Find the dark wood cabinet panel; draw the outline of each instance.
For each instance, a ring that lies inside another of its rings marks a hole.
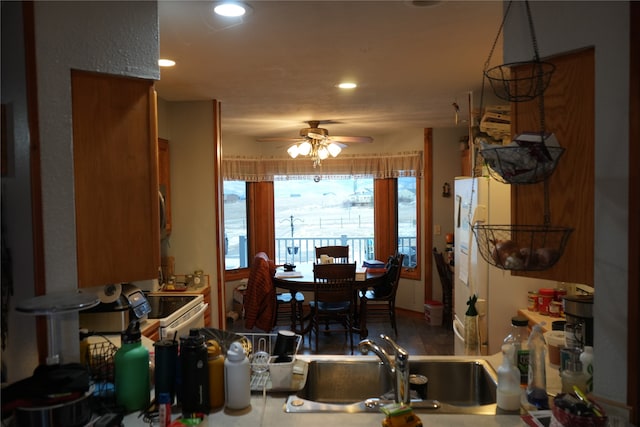
[[[544,113],[545,131],[554,133],[565,150],[556,169],[549,179],[549,206],[552,225],[573,227],[573,231],[563,255],[553,268],[543,271],[517,274],[545,279],[594,285],[594,201],[595,135],[594,127],[595,113],[595,65],[593,49],[586,49],[545,59],[556,66],[549,86],[544,95]],[[544,183],[512,186],[512,224],[544,224]],[[541,127],[540,104],[538,98],[531,101],[512,103],[512,131],[514,135],[522,132],[539,131]],[[529,70],[512,69],[516,77]]]

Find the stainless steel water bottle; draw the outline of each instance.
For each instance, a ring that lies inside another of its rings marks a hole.
[[[195,413],[208,413],[210,410],[209,387],[208,358],[208,354],[203,335],[201,335],[199,329],[190,329],[189,335],[180,338],[180,350],[181,390],[180,397],[183,416],[188,416]]]

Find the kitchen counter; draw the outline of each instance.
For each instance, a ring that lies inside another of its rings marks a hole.
[[[201,426],[250,427],[292,427],[300,425],[307,427],[325,427],[329,425],[347,425],[355,427],[368,427],[380,425],[385,416],[381,413],[358,413],[354,414],[340,413],[285,413],[283,409],[288,394],[268,394],[253,393],[251,399],[251,407],[239,413],[233,413],[221,410],[209,414]],[[488,427],[497,426],[507,427],[525,425],[519,415],[462,415],[430,414],[426,412],[417,412],[423,423],[431,427],[460,426]],[[548,366],[547,371],[548,392],[557,393],[560,388],[560,380],[557,369]],[[128,427],[147,427],[149,423],[144,423],[136,412],[125,417],[124,424]],[[494,355],[481,357],[489,361],[495,370],[503,356],[499,353]],[[299,355],[300,359],[310,360],[333,356],[323,356]],[[416,356],[421,358],[426,357],[436,359],[442,359],[450,356]],[[374,356],[343,356],[347,358],[376,357]],[[177,418],[181,413],[173,413],[173,419]]]

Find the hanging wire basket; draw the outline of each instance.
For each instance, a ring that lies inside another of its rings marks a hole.
[[[549,269],[559,260],[565,249],[569,237],[573,229],[568,227],[545,225],[493,225],[475,224],[473,230],[477,243],[479,252],[488,263],[494,266],[505,270],[526,271],[540,271]]]
[[[532,61],[508,63],[490,68],[484,71],[484,75],[487,79],[494,93],[499,98],[511,102],[522,102],[532,100],[542,95],[549,85],[552,75],[555,69],[555,65],[551,63],[534,60]],[[518,74],[513,72],[512,68],[518,68]]]
[[[555,65],[551,63],[542,61],[540,59],[535,30],[528,0],[524,1],[528,21],[533,53],[533,60],[527,61],[506,63],[490,67],[491,59],[514,1],[509,1],[505,10],[501,24],[483,69],[483,77],[488,81],[496,96],[501,99],[511,102],[522,102],[529,101],[542,96],[549,85],[552,75],[555,70]]]
[[[480,152],[488,168],[490,175],[499,182],[510,184],[530,184],[540,182],[551,176],[555,169],[561,156],[565,150],[559,144],[554,134],[546,135],[536,132],[521,134],[515,137],[512,143],[508,145],[491,144],[480,140]]]

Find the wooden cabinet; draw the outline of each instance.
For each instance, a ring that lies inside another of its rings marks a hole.
[[[170,175],[170,168],[169,141],[165,139],[159,138],[158,141],[158,168],[159,190],[163,197],[164,201],[164,235],[169,236],[171,232],[171,227],[172,223],[171,218],[171,198]]]
[[[204,302],[208,304],[208,306],[205,312],[205,327],[210,327],[211,325],[211,294],[210,287],[207,287],[206,289],[202,291],[204,299]]]
[[[78,284],[81,288],[123,282],[151,279],[157,277],[160,260],[160,238],[157,157],[156,99],[153,81],[72,70],[72,106]]]
[[[565,150],[556,169],[549,179],[549,205],[552,225],[572,227],[573,231],[563,255],[551,269],[537,272],[519,273],[526,276],[559,281],[587,284],[593,286],[594,282],[594,215],[595,133],[594,129],[595,111],[594,93],[595,83],[595,65],[593,48],[545,59],[555,64],[556,68],[548,88],[544,94],[545,128],[547,132],[553,132]],[[543,224],[544,202],[544,184],[512,185],[512,224]],[[514,135],[526,131],[540,131],[540,100],[512,103],[512,130]],[[515,74],[528,71],[515,69]]]

